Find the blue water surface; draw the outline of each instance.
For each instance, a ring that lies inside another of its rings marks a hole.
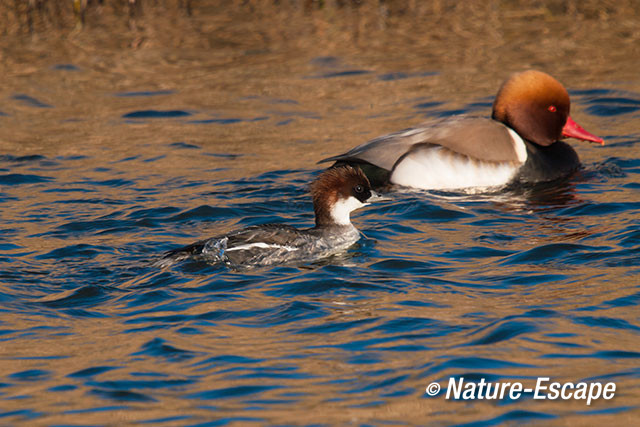
[[[493,425],[529,423],[596,423],[613,415],[637,419],[639,398],[640,266],[640,166],[638,133],[618,133],[612,125],[605,147],[580,145],[583,168],[574,175],[557,182],[482,193],[395,190],[382,201],[352,214],[363,238],[345,253],[315,262],[242,270],[190,260],[162,268],[156,265],[163,252],[231,229],[268,222],[285,222],[302,228],[314,224],[308,185],[321,168],[276,169],[250,175],[236,171],[243,154],[213,150],[191,140],[163,141],[159,134],[152,154],[137,146],[105,157],[89,154],[68,155],[0,153],[0,207],[4,216],[0,236],[0,336],[3,371],[0,375],[0,423],[50,425],[299,425]],[[114,126],[133,126],[138,122],[165,121],[188,127],[201,123],[203,133],[245,124],[278,131],[294,120],[331,122],[295,99],[254,97],[243,102],[254,103],[254,111],[236,119],[235,112],[206,112],[181,104],[166,108],[152,108],[146,103],[113,114]],[[540,375],[561,382],[616,382],[617,397],[587,405],[582,401],[536,401],[531,396],[497,401],[448,401],[444,395],[450,378],[533,384]],[[603,129],[612,117],[623,123],[638,119],[640,95],[620,90],[598,88],[571,92],[578,112]],[[378,73],[344,66],[337,57],[316,58],[314,80],[366,79],[383,83],[435,76],[435,72]],[[441,99],[417,100],[408,92],[405,104],[416,121],[466,112],[486,114],[491,102],[482,96],[463,106]],[[174,96],[176,90],[115,92],[128,102]],[[17,94],[12,101],[39,109],[55,109],[57,102],[38,95]],[[434,381],[443,387],[438,397],[429,397],[424,389]],[[170,167],[196,158],[209,161],[174,170]]]

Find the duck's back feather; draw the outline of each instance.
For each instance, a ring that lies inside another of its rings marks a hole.
[[[413,151],[428,148],[432,146],[440,146],[454,153],[479,161],[493,162],[520,163],[524,162],[522,151],[518,146],[508,127],[494,120],[486,118],[466,116],[454,116],[440,120],[423,123],[422,125],[380,137],[362,144],[343,154],[324,159],[320,162],[336,161],[341,162],[365,162],[386,170],[392,171],[402,157]]]

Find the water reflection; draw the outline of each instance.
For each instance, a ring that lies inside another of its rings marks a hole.
[[[0,112],[0,204],[4,218],[0,238],[0,333],[3,373],[0,379],[1,419],[8,424],[151,424],[155,425],[258,424],[488,424],[532,422],[589,423],[633,419],[637,413],[637,322],[639,258],[637,126],[639,95],[634,14],[586,15],[590,3],[576,5],[576,16],[496,4],[411,3],[416,15],[403,23],[393,11],[383,20],[370,2],[344,20],[334,19],[329,11],[290,9],[275,13],[271,2],[232,2],[230,6],[193,3],[193,19],[160,14],[154,23],[139,15],[134,29],[104,12],[121,32],[85,31],[59,38],[36,35],[47,22],[34,21],[35,36],[16,39],[13,20],[0,44],[3,85]],[[281,266],[244,273],[193,261],[159,271],[152,264],[165,250],[227,229],[276,220],[305,228],[313,223],[306,186],[318,172],[317,160],[362,142],[432,117],[458,111],[487,115],[497,86],[508,73],[530,67],[549,70],[571,89],[574,116],[588,128],[608,139],[605,147],[576,144],[584,169],[562,182],[481,194],[395,191],[353,219],[365,237],[343,256],[300,266]],[[519,400],[455,402],[425,396],[425,385],[463,376],[471,380],[534,382],[539,375],[559,381],[615,381],[620,391],[613,400],[596,402]]]

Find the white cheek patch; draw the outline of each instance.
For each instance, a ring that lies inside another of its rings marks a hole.
[[[332,208],[330,214],[334,222],[339,225],[350,225],[350,212],[359,208],[360,208],[366,205],[351,195],[348,199],[338,199]]]
[[[392,173],[390,181],[394,184],[415,188],[428,190],[439,189],[459,189],[473,187],[488,187],[506,185],[513,177],[521,164],[488,162],[473,160],[466,156],[453,155],[439,147],[415,151],[408,155],[397,164]]]

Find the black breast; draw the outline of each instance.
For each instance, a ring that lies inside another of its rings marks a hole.
[[[555,180],[569,175],[579,168],[580,162],[577,154],[571,146],[562,141],[558,141],[548,146],[544,147],[531,142],[525,141],[528,156],[524,165],[520,168],[515,181],[530,183],[549,181]]]

